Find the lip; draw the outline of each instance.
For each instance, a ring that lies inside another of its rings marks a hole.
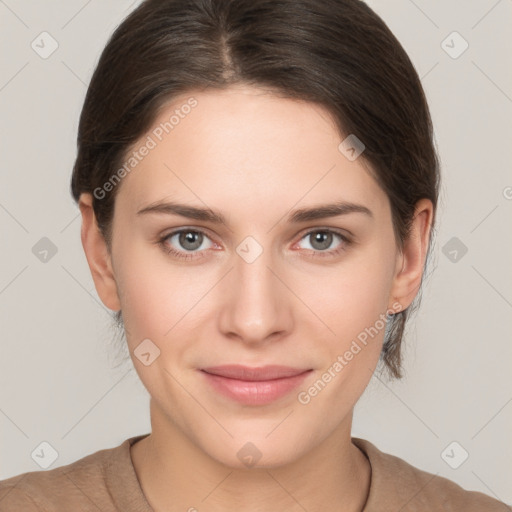
[[[288,394],[300,384],[312,370],[273,365],[258,367],[250,367],[239,365],[225,365],[205,368],[200,370],[208,382],[216,391],[233,400],[246,405],[263,405],[271,403]]]
[[[302,369],[285,366],[275,365],[270,365],[259,367],[251,367],[240,365],[222,365],[211,367],[203,368],[202,371],[223,377],[247,381],[267,381],[277,379],[292,377],[304,373],[308,369]]]

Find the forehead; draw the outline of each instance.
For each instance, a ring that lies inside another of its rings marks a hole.
[[[343,200],[385,206],[386,198],[363,164],[362,159],[349,160],[339,147],[343,139],[328,111],[317,104],[281,97],[267,90],[245,86],[220,90],[194,91],[179,96],[161,108],[151,128],[133,147],[133,152],[139,155],[127,154],[135,165],[124,178],[118,200],[135,209],[168,197],[189,202],[231,206],[238,202],[240,208],[256,211],[278,205],[291,208],[295,203],[316,203],[327,200]]]

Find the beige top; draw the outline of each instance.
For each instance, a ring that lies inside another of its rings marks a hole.
[[[130,455],[129,446],[150,434],[144,434],[127,439],[115,448],[100,450],[73,463],[50,470],[28,472],[0,481],[0,512],[118,512],[153,512],[142,491]],[[511,507],[482,493],[466,490],[448,479],[417,469],[398,457],[380,451],[371,442],[357,438],[352,438],[353,443],[365,453],[371,465],[372,474],[368,500],[362,512],[422,512],[426,511],[497,512],[512,512]]]

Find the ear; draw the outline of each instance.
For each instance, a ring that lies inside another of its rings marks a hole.
[[[410,236],[404,242],[404,246],[397,259],[391,292],[391,296],[395,302],[400,303],[400,310],[404,310],[412,303],[420,288],[428,246],[433,217],[433,206],[431,201],[425,198],[420,200],[416,203],[415,212],[411,227]]]
[[[116,311],[121,309],[116,283],[112,266],[111,255],[108,250],[106,242],[101,232],[98,227],[96,217],[92,207],[92,195],[88,193],[81,193],[79,200],[79,206],[82,217],[81,240],[98,295],[104,304],[110,309]]]

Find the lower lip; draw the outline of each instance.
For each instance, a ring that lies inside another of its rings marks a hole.
[[[263,405],[271,403],[286,395],[301,384],[311,370],[309,370],[301,374],[295,376],[265,381],[246,381],[228,378],[207,373],[203,371],[201,372],[206,378],[209,383],[215,390],[237,402],[247,405]]]

